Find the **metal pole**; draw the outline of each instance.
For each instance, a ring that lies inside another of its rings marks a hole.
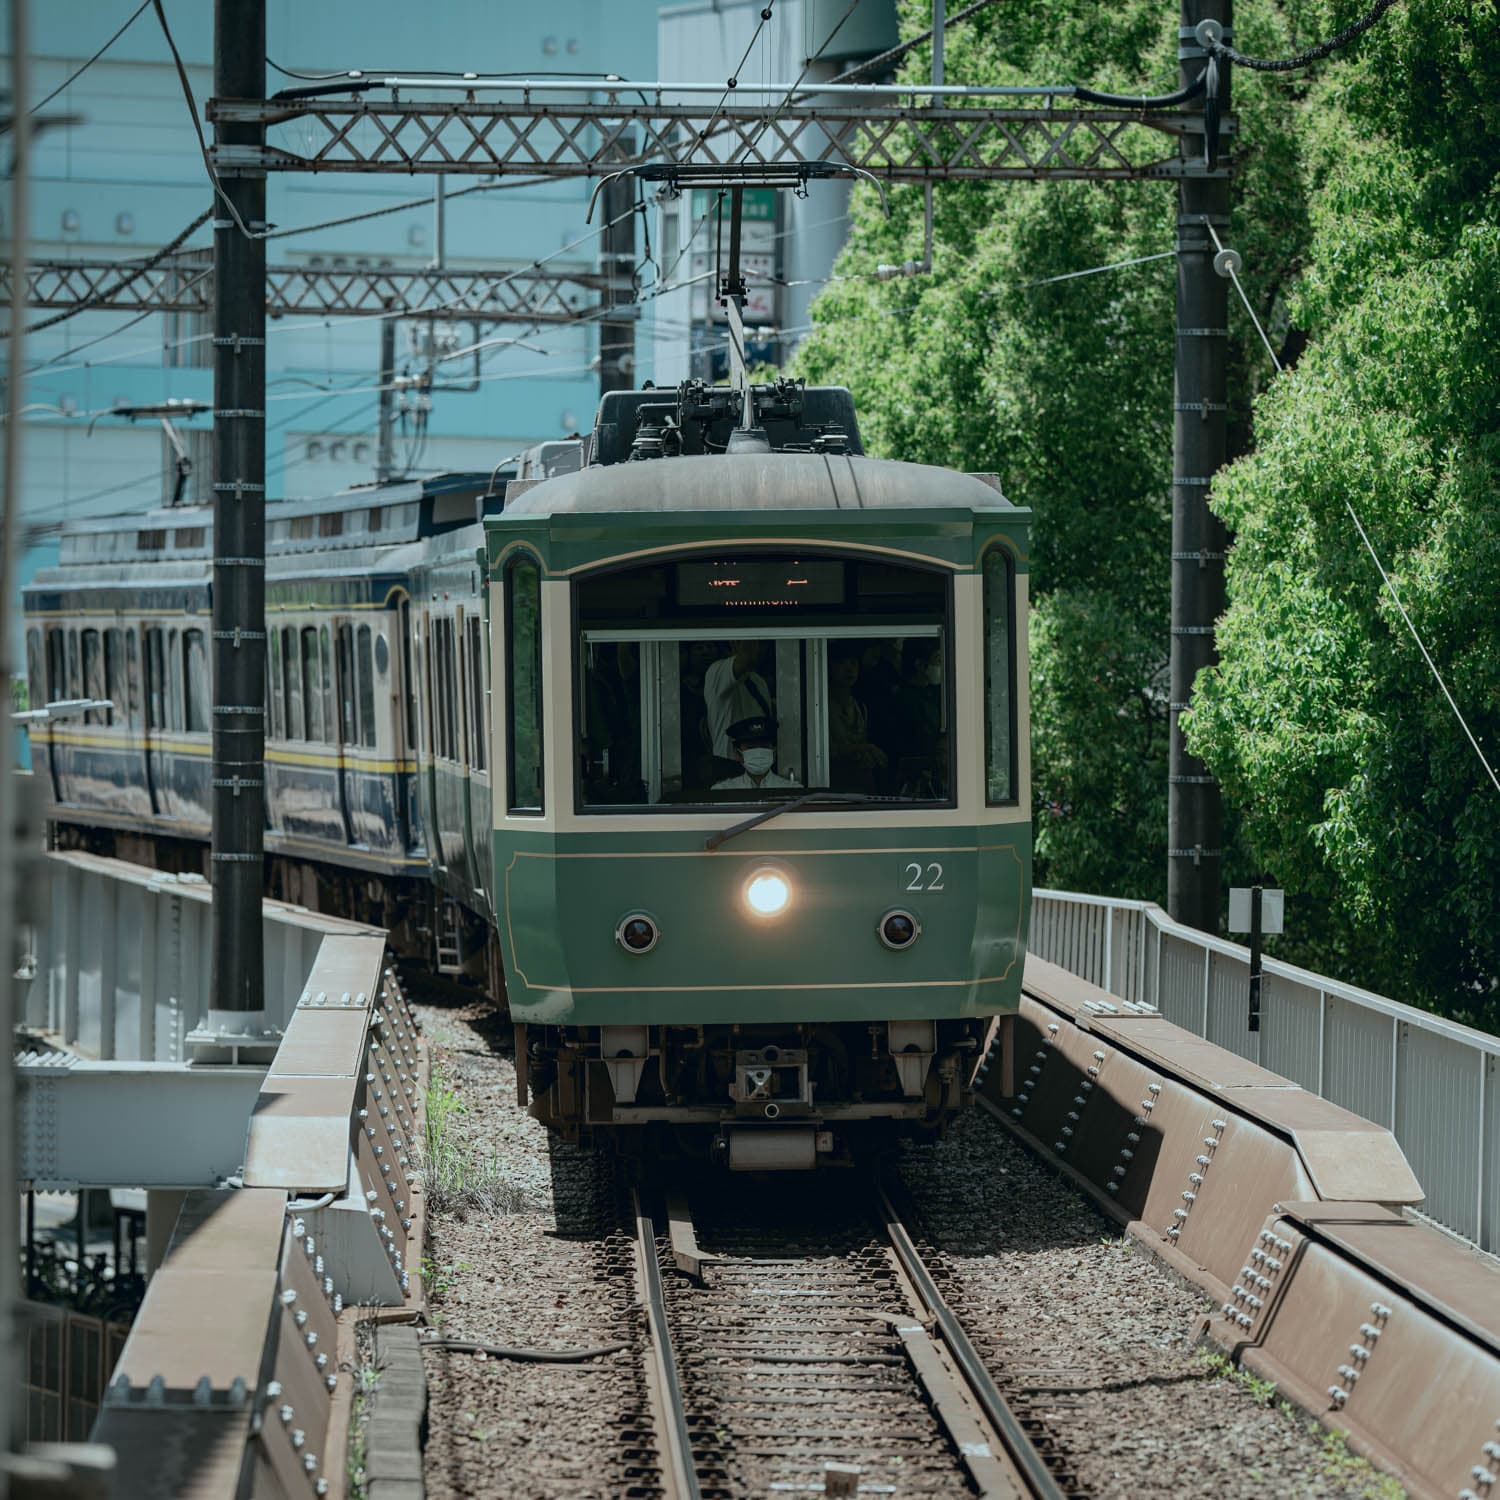
[[[387,316],[381,319],[381,329],[376,476],[377,483],[385,483],[395,476],[394,446],[395,376],[395,318]]]
[[[1251,925],[1249,949],[1249,997],[1248,1030],[1252,1033],[1260,1032],[1262,987],[1262,887],[1257,884],[1251,888]]]
[[[432,262],[432,268],[441,270],[445,268],[446,252],[445,194],[445,177],[439,173],[434,180],[434,252]]]
[[[22,409],[25,399],[26,258],[29,234],[31,124],[26,105],[30,97],[29,0],[12,0],[10,22],[12,154],[9,255],[13,293],[7,344],[3,485],[0,495],[0,675],[7,697],[21,632],[14,620],[15,558],[20,524]],[[0,1273],[0,1454],[14,1451],[20,1431],[18,1338],[16,1326],[18,1202],[15,1179],[15,1083],[11,1051],[17,993],[14,977],[18,894],[16,835],[21,787],[15,761],[15,730],[7,724],[0,756],[0,1033],[6,1052],[0,1073],[0,1243],[5,1257]],[[0,1493],[7,1481],[0,1475]]]
[[[630,211],[634,204],[636,187],[634,179],[626,176],[609,184],[603,193],[605,228],[602,240],[603,268],[606,280],[605,303],[608,309],[622,309],[624,315],[602,321],[600,337],[600,394],[636,387],[635,357],[634,270],[636,263],[636,214]],[[634,138],[624,137],[618,150],[624,158],[634,157]]]
[[[264,1012],[262,919],[264,787],[265,567],[265,244],[238,226],[222,200],[216,200],[214,226],[214,407],[213,448],[214,540],[212,623],[212,1011],[232,1013],[217,1023],[225,1030],[244,1028],[246,1013]],[[265,97],[265,0],[214,0],[214,94],[221,99],[259,99]],[[224,193],[251,234],[265,229],[265,177],[225,177]],[[218,144],[262,146],[264,126],[219,124],[215,129]]]
[[[1222,810],[1219,786],[1202,761],[1186,752],[1178,716],[1188,705],[1197,672],[1215,661],[1214,624],[1223,607],[1225,532],[1207,506],[1207,486],[1226,454],[1226,408],[1227,282],[1215,274],[1210,224],[1227,235],[1230,205],[1229,180],[1187,175],[1180,182],[1178,215],[1171,593],[1168,911],[1175,920],[1207,932],[1218,931],[1222,858]],[[1218,21],[1229,40],[1233,0],[1181,0],[1180,79],[1184,86],[1196,80],[1208,60],[1193,32],[1201,21]],[[1203,163],[1203,137],[1189,132],[1182,137],[1182,157]],[[1220,110],[1229,110],[1228,66],[1221,68]],[[1202,97],[1185,106],[1185,111],[1203,111]]]

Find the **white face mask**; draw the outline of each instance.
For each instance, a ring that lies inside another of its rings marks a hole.
[[[767,747],[752,747],[742,750],[742,758],[745,769],[751,776],[760,776],[770,771],[774,762],[774,751]]]
[[[941,665],[934,664],[928,666],[925,673],[928,684],[933,685],[941,685],[943,673]]]

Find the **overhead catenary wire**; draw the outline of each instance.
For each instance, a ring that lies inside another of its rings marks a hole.
[[[1237,65],[1254,71],[1277,72],[1299,70],[1330,55],[1354,40],[1375,25],[1392,6],[1396,0],[1378,0],[1370,11],[1328,39],[1288,58],[1268,59],[1245,55],[1221,40],[1210,45],[1209,51]]]
[[[1340,492],[1340,499],[1398,612],[1468,741],[1496,790],[1500,792],[1500,777],[1482,749],[1425,643],[1407,611],[1396,587],[1380,558],[1362,521],[1346,493]],[[1225,253],[1225,247],[1211,222],[1208,227],[1226,271],[1277,372],[1284,373],[1285,368],[1276,353],[1241,283],[1234,264]]]
[[[30,107],[28,114],[35,115],[73,84],[80,76],[96,63],[133,24],[151,4],[151,0],[143,0],[140,5],[90,57],[61,83],[36,104]]]
[[[935,30],[930,27],[918,35],[848,69],[828,81],[833,84],[852,82],[867,75],[884,71],[907,54],[931,40]],[[944,19],[944,30],[953,27],[994,4],[998,0],[975,0],[972,4]]]

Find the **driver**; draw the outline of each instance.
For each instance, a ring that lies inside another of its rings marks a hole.
[[[757,790],[763,788],[800,788],[800,782],[780,775],[774,771],[777,722],[766,715],[755,715],[737,721],[728,727],[726,735],[735,757],[743,767],[742,774],[715,783],[712,790]]]

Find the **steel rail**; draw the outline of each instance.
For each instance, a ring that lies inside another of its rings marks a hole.
[[[680,1500],[701,1500],[701,1491],[692,1455],[693,1449],[669,1326],[657,1249],[654,1217],[643,1209],[639,1189],[631,1191],[643,1277],[654,1384],[661,1409],[660,1435],[667,1450],[662,1470],[669,1494]]]
[[[1034,1446],[947,1303],[910,1236],[883,1183],[875,1183],[882,1222],[897,1259],[932,1318],[970,1392],[1006,1446],[1009,1457],[1038,1500],[1065,1500],[1065,1493]]]

